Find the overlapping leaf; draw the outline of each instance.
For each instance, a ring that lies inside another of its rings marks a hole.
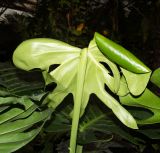
[[[1,63],[0,66],[0,152],[7,153],[9,153],[17,150],[25,145],[35,138],[35,137],[40,131],[43,125],[50,115],[51,112],[49,110],[39,111],[41,110],[37,111],[38,110],[38,106],[31,101],[27,96],[31,97],[35,100],[40,100],[42,92],[42,80],[31,82],[30,83],[22,79],[21,77],[31,77],[25,74],[25,72],[18,70],[8,63]],[[26,97],[22,96],[25,92],[26,93]],[[36,93],[35,90],[39,90]],[[22,97],[20,97],[21,94]]]
[[[121,97],[120,98],[121,103],[125,105],[139,107],[147,109],[145,110],[150,110],[153,114],[152,116],[146,119],[140,120],[138,120],[138,123],[141,124],[149,124],[160,123],[160,98],[157,96],[152,92],[148,89],[146,89],[143,94],[137,97],[133,96],[134,95],[129,94],[125,96]]]
[[[44,123],[49,117],[51,112],[48,110],[40,111],[36,111],[36,110],[38,106],[36,105],[30,100],[26,97],[19,98],[15,97],[1,97],[0,100],[1,115],[0,116],[0,152],[7,153],[13,152],[22,147],[33,139],[40,131]],[[33,128],[31,126],[36,125],[38,125]],[[36,123],[41,123],[39,124]]]

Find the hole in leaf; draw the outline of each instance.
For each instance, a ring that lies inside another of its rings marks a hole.
[[[74,105],[73,100],[73,96],[71,93],[69,94],[64,98],[62,103],[56,108],[56,112],[58,112],[65,111],[66,113],[66,114],[70,115],[68,114],[72,111],[73,107],[73,103]]]
[[[117,66],[120,76],[122,77],[123,74],[119,66]]]
[[[125,107],[133,116],[135,118],[139,120],[143,120],[151,117],[154,115],[153,112],[148,109],[138,107],[130,106],[125,106]]]
[[[109,71],[109,75],[112,76],[113,76],[113,73],[111,69],[108,65],[108,64],[104,62],[99,62]]]
[[[60,64],[52,64],[54,65],[50,65],[49,70],[49,72],[47,73],[49,73],[56,69]]]
[[[105,83],[104,87],[106,92],[113,97],[118,100],[119,97],[109,89],[107,85]]]
[[[57,84],[55,82],[53,82],[49,84],[45,87],[46,92],[47,91],[52,91],[56,88]]]
[[[27,72],[23,70],[18,69],[14,70],[16,71],[15,77],[16,77],[23,81],[28,82],[34,82],[32,81],[36,82],[40,82],[38,81],[43,82],[43,78],[41,70],[38,68],[34,68],[36,69],[33,69],[28,72]]]

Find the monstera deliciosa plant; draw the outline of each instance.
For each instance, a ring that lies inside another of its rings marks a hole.
[[[119,45],[97,33],[95,33],[94,37],[87,48],[81,49],[57,40],[44,38],[37,38],[25,41],[17,47],[13,55],[13,63],[19,68],[28,71],[35,69],[40,69],[42,73],[46,86],[53,83],[56,83],[56,87],[46,95],[42,103],[46,105],[53,111],[61,104],[67,95],[72,94],[74,103],[73,109],[69,112],[72,119],[69,152],[72,153],[82,153],[83,146],[77,142],[77,137],[79,130],[81,131],[79,124],[80,118],[85,115],[85,114],[91,94],[96,95],[101,102],[108,107],[123,124],[132,129],[138,129],[137,123],[140,124],[151,124],[160,122],[160,99],[148,89],[146,88],[152,71],[131,53]],[[29,104],[34,106],[36,108],[31,110],[27,115],[34,113],[28,120],[32,117],[37,122],[41,119],[44,123],[35,131],[31,131],[31,135],[33,135],[30,139],[26,137],[26,140],[19,148],[32,140],[41,127],[49,117],[47,116],[45,111],[39,112],[33,112],[37,109],[28,98],[28,102],[24,102],[23,98],[21,103],[23,104],[28,111]],[[152,116],[146,119],[140,120],[135,119],[121,104],[131,106],[144,108],[149,110],[154,113]],[[27,126],[18,132],[23,131],[30,126]],[[43,118],[37,119],[39,115],[43,115]],[[4,100],[9,104],[10,99]],[[14,137],[18,136],[18,133],[14,133]],[[17,103],[22,99],[16,99]],[[52,66],[57,66],[53,70]],[[48,114],[52,114],[50,110]],[[20,133],[23,138],[23,133]],[[0,151],[2,150],[0,145]],[[22,122],[14,120],[17,122]],[[1,125],[0,130],[1,132]]]

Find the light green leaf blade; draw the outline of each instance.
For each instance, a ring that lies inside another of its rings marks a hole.
[[[117,94],[119,96],[123,96],[127,95],[130,91],[129,91],[127,83],[125,78],[123,74],[120,81],[120,87]]]
[[[72,93],[75,98],[76,94],[77,83],[76,85],[78,74],[78,67],[81,67],[81,56],[85,51],[79,49],[71,46],[59,41],[47,39],[34,39],[25,42],[16,49],[13,56],[13,60],[17,67],[27,70],[30,70],[36,68],[40,68],[46,72],[42,74],[49,76],[51,81],[57,83],[57,86],[53,92],[49,94],[45,100],[51,107],[55,108],[59,105],[66,95]],[[83,89],[83,94],[81,102],[81,116],[83,113],[87,105],[89,98],[90,94],[94,93],[103,101],[105,105],[107,105],[124,124],[132,128],[137,128],[136,123],[132,116],[130,115],[128,111],[123,108],[118,102],[105,91],[104,86],[106,84],[112,92],[118,92],[119,88],[120,79],[120,75],[118,69],[115,64],[108,60],[99,50],[94,40],[90,44],[88,50],[85,54],[86,58],[86,69],[84,77],[84,83],[82,87]],[[48,74],[49,66],[54,64],[62,64],[53,71]],[[104,63],[108,64],[112,71],[114,76],[109,75],[110,71],[111,70],[107,70],[100,62],[104,62]],[[27,53],[26,49],[29,50]],[[21,57],[25,56],[26,58]]]
[[[49,70],[49,66],[53,64],[59,64],[66,60],[70,59],[71,58],[75,58],[78,56],[79,56],[81,50],[66,43],[56,40],[44,38],[36,38],[38,39],[33,39],[25,41],[20,45],[17,48],[13,55],[13,61],[16,66],[25,70],[30,70],[34,68],[39,68],[42,70]],[[24,58],[25,56],[26,60]]]
[[[139,74],[134,73],[129,71],[122,68],[121,69],[124,76],[125,76],[126,82],[128,86],[129,90],[132,94],[136,96],[136,95],[140,95],[145,89],[147,85],[150,78],[151,72]]]

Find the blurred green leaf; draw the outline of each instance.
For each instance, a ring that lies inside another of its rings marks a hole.
[[[160,68],[159,68],[155,70],[152,75],[150,81],[160,88]]]
[[[128,129],[123,127],[119,125],[115,122],[113,117],[111,111],[107,112],[107,113],[102,111],[96,104],[89,104],[84,115],[81,119],[79,124],[78,143],[83,144],[102,141],[111,140],[113,135],[116,134],[120,136],[120,137],[133,143],[137,145],[142,145],[143,140],[141,140],[138,138],[134,137],[130,134]],[[55,115],[45,129],[46,132],[52,132],[56,133],[58,132],[65,133],[70,131],[71,127],[71,123],[70,112],[72,111],[72,107],[71,105],[67,105],[64,109],[62,109],[59,111],[54,111]],[[97,134],[98,132],[102,134],[101,135],[100,138]]]
[[[160,130],[157,126],[157,128],[155,128],[152,126],[153,127],[148,127],[148,128],[137,131],[143,134],[151,139],[160,139]]]
[[[44,85],[43,80],[40,73],[36,72],[33,72],[27,73],[24,71],[18,69],[11,64],[12,63],[7,62],[5,63],[0,63],[0,85],[4,86],[7,90],[7,91],[5,94],[1,87],[1,92],[0,92],[3,97],[8,92],[13,95],[16,95],[21,96],[25,94],[26,95],[36,97],[37,94],[37,97],[40,93],[40,95],[45,92],[43,92]]]

